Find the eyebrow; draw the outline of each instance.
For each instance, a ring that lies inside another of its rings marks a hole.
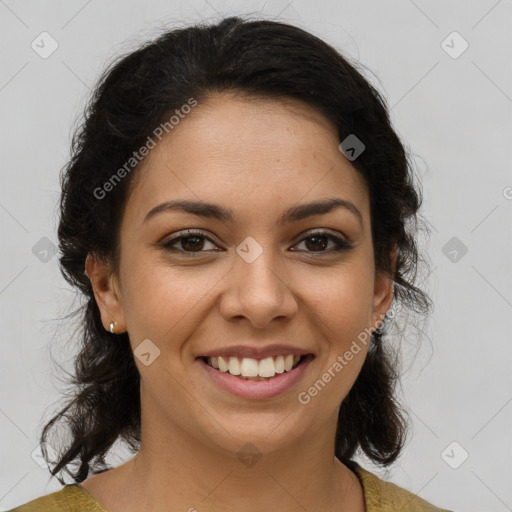
[[[233,222],[235,218],[233,210],[216,204],[201,201],[191,200],[174,200],[161,203],[150,210],[147,214],[143,222],[145,223],[158,214],[170,211],[180,211],[193,214],[202,217],[216,219],[223,221]],[[299,221],[314,215],[326,214],[336,209],[342,208],[353,213],[358,219],[361,226],[363,225],[363,220],[362,215],[358,208],[351,202],[342,198],[328,198],[292,207],[285,211],[281,216],[277,222],[278,225]]]

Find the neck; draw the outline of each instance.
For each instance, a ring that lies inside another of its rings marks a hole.
[[[240,512],[254,512],[264,510],[278,510],[282,512],[294,512],[308,510],[318,510],[344,512],[364,511],[364,499],[362,487],[356,475],[332,455],[332,440],[335,432],[330,429],[310,435],[294,446],[264,453],[246,446],[240,450],[227,451],[207,443],[201,444],[186,432],[175,432],[171,435],[143,429],[141,433],[141,447],[136,456],[114,471],[118,471],[119,495],[123,487],[126,501],[123,505],[124,510],[149,510],[158,512],[169,509],[169,503],[176,510],[210,512],[221,510],[236,510]]]

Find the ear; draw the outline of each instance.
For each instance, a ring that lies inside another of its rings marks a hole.
[[[116,277],[112,271],[111,264],[101,259],[95,253],[89,253],[86,259],[85,266],[86,272],[91,282],[93,289],[95,298],[99,308],[101,315],[102,324],[107,331],[110,331],[110,322],[117,322],[114,333],[119,334],[126,331],[126,325],[123,306],[120,298],[119,287]]]
[[[385,315],[389,309],[393,300],[394,288],[394,279],[379,272],[376,275],[374,288],[373,313],[372,325],[376,328],[380,326]],[[395,245],[391,253],[391,260],[392,276],[394,274],[396,267],[397,246]]]

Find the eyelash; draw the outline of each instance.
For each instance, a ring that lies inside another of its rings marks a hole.
[[[204,239],[214,244],[216,243],[201,232],[193,230],[187,230],[187,236],[181,235],[178,232],[178,235],[159,245],[166,250],[174,252],[180,252],[188,257],[195,257],[207,251],[201,250],[196,252],[179,249],[171,247],[181,240],[191,238],[199,238]],[[322,231],[310,233],[305,237],[303,238],[297,243],[300,243],[314,236],[324,236],[333,241],[337,247],[327,251],[305,251],[313,255],[336,254],[339,252],[352,249],[352,245],[341,238],[335,236],[328,232]]]

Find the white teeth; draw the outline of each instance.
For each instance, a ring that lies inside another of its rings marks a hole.
[[[259,372],[259,364],[257,360],[249,358],[243,358],[240,365],[238,358],[231,357],[229,358],[230,364],[229,372],[233,375],[236,373],[231,372],[231,363],[235,362],[236,367],[240,369],[238,373],[245,377],[254,377],[258,376]]]
[[[229,358],[228,366],[228,370],[230,374],[235,375],[240,375],[241,373],[241,369],[240,364],[237,358],[236,358],[230,357],[232,358]],[[244,372],[244,376],[245,375],[249,376],[248,374]],[[242,361],[243,365],[244,361]]]
[[[214,368],[218,369],[223,372],[227,372],[232,375],[244,377],[259,377],[270,378],[285,371],[290,371],[299,360],[301,356],[294,356],[291,354],[285,356],[269,357],[263,359],[259,361],[252,358],[240,358],[234,357],[224,358],[220,356],[208,358],[208,364]]]
[[[275,360],[275,373],[279,373],[279,374],[284,372],[285,366],[284,361],[284,357],[282,356],[278,356]]]
[[[223,372],[227,372],[228,370],[228,365],[226,361],[221,357],[218,357],[218,362],[219,370]],[[211,360],[212,359],[207,360],[210,362]]]
[[[275,374],[275,365],[274,360],[270,357],[263,359],[259,362],[258,371],[258,375],[262,377],[273,377]]]

